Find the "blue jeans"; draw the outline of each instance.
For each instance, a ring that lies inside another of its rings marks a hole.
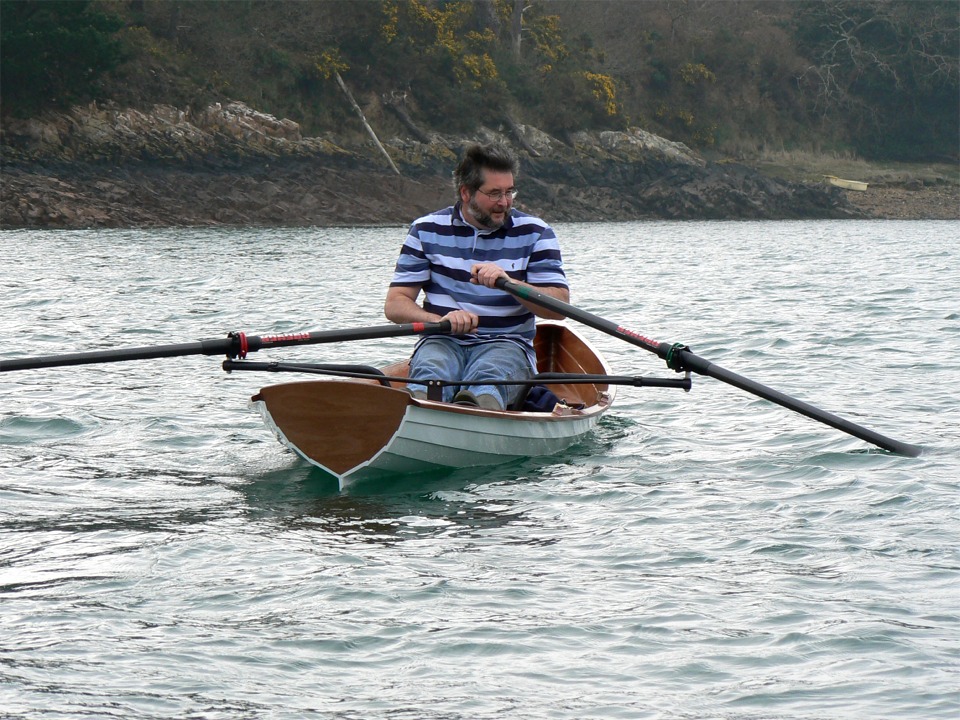
[[[531,378],[532,374],[530,364],[523,349],[514,342],[507,340],[492,341],[471,345],[462,345],[444,337],[428,337],[419,346],[410,361],[410,376],[422,380],[430,379],[476,381],[491,380],[515,380]],[[450,402],[460,389],[467,389],[476,395],[489,394],[499,398],[505,409],[525,391],[522,385],[511,385],[465,384],[459,387],[449,386],[443,388],[443,401]],[[424,385],[410,383],[409,390],[427,390]]]

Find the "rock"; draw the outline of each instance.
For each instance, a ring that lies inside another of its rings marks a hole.
[[[188,225],[285,225],[406,224],[419,215],[455,201],[449,174],[462,147],[475,140],[511,140],[494,129],[481,127],[473,137],[432,136],[428,144],[400,137],[384,141],[403,176],[394,176],[370,142],[347,148],[330,136],[304,138],[298,125],[233,102],[213,105],[193,113],[162,104],[146,111],[93,104],[29,121],[4,120],[0,133],[4,161],[0,191],[0,227],[142,227]],[[526,142],[539,156],[522,155],[518,207],[541,215],[552,222],[593,220],[745,218],[837,218],[863,216],[837,188],[774,181],[744,166],[708,163],[690,148],[637,128],[621,132],[575,133],[564,143],[530,126],[519,126]]]

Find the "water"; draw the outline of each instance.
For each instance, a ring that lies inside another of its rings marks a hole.
[[[568,224],[559,226],[577,306],[658,340],[687,343],[704,358],[891,437],[926,446],[920,459],[898,457],[716,381],[697,377],[692,391],[624,388],[595,435],[560,457],[345,491],[278,445],[245,402],[271,376],[221,372],[218,358],[193,357],[0,374],[0,716],[7,718],[853,718],[954,718],[960,710],[960,574],[957,479],[960,475],[960,243],[955,222],[821,222]],[[6,232],[0,278],[0,334],[3,358],[214,339],[234,329],[259,334],[383,324],[380,306],[404,228],[343,229]],[[268,351],[252,358],[381,364],[410,349],[409,338]],[[585,328],[619,374],[672,375],[655,355]]]

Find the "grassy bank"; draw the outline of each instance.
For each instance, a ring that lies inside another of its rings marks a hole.
[[[949,163],[920,164],[874,161],[867,161],[853,156],[836,154],[817,154],[801,151],[769,151],[742,159],[745,163],[756,168],[766,174],[788,180],[800,182],[819,182],[826,174],[876,185],[899,185],[903,186],[932,185],[960,186],[960,165]]]

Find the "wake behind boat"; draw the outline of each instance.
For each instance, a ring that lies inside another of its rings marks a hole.
[[[519,458],[553,455],[571,446],[590,432],[614,401],[614,387],[604,382],[556,382],[549,389],[561,400],[546,411],[514,410],[495,411],[411,397],[402,381],[352,378],[296,382],[264,387],[251,400],[282,443],[338,479],[341,488],[353,482],[390,475],[502,464]],[[609,376],[609,368],[603,358],[582,336],[561,322],[543,321],[538,324],[535,342],[539,373]],[[381,369],[386,378],[407,377],[410,362],[402,361]]]

